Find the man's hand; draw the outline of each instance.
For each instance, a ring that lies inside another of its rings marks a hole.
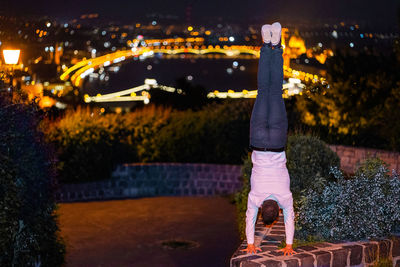
[[[290,246],[288,243],[285,248],[280,249],[277,251],[280,251],[284,253],[284,256],[289,255],[293,255],[297,253],[293,250],[291,243]]]
[[[259,251],[262,251],[261,248],[257,247],[253,244],[248,244],[247,248],[240,251],[244,251],[251,254],[256,254],[258,250]]]

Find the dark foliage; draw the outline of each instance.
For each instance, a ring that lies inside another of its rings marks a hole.
[[[295,135],[293,136],[289,136],[288,140],[286,153],[287,157],[287,166],[291,180],[291,190],[295,199],[299,198],[303,190],[307,190],[313,188],[317,190],[323,188],[330,179],[330,167],[340,167],[340,160],[336,153],[331,150],[325,143],[316,137],[310,136]]]
[[[297,113],[301,114],[301,120],[323,139],[328,143],[379,148],[400,151],[400,123],[398,119],[400,115],[400,57],[398,40],[395,42],[393,51],[389,51],[385,54],[368,53],[364,52],[353,54],[337,51],[334,57],[327,60],[328,85],[324,86],[318,85],[311,86],[303,96],[298,96],[296,100],[296,107]]]
[[[3,99],[0,99],[0,194],[0,266],[32,266],[39,263],[43,266],[60,266],[64,263],[65,247],[63,240],[60,236],[55,212],[57,208],[53,194],[56,184],[54,168],[54,161],[51,151],[44,143],[42,134],[37,131],[38,115],[35,105],[29,106],[18,104],[13,104]]]
[[[176,84],[174,87],[178,90],[172,93],[164,91],[156,88],[151,90],[151,102],[158,105],[162,105],[167,107],[171,107],[178,110],[187,110],[189,109],[194,110],[198,110],[211,102],[207,97],[207,93],[206,89],[202,86],[193,84],[183,77],[176,80]]]

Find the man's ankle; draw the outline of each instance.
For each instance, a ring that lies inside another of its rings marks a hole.
[[[271,43],[268,44],[268,46],[272,49],[278,49],[282,48],[281,41],[280,39],[279,42],[275,44]]]

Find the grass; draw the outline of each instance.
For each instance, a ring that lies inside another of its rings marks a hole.
[[[376,262],[374,263],[373,267],[391,267],[393,266],[393,262],[392,259],[388,258],[384,258],[380,259]]]

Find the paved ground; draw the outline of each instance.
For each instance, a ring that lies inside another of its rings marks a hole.
[[[128,266],[166,266],[188,267],[203,266],[229,266],[229,259],[240,243],[237,230],[235,207],[227,198],[217,197],[156,197],[150,198],[106,201],[71,203],[61,203],[59,208],[61,233],[67,241],[67,266],[117,266],[121,267]],[[167,249],[160,244],[163,240],[187,240],[196,242],[198,247],[190,249]]]

